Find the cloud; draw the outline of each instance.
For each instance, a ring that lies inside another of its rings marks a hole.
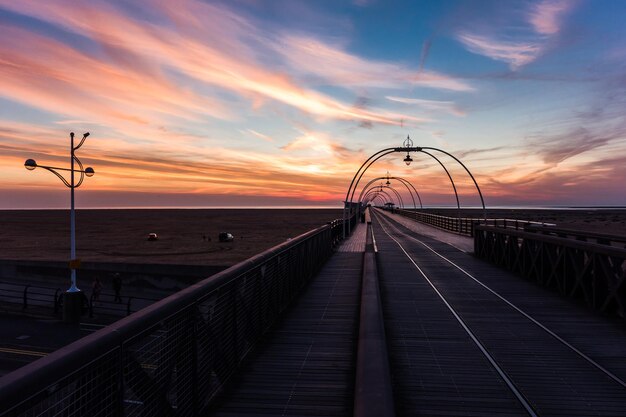
[[[246,130],[241,133],[247,134],[245,133],[247,133],[251,134],[268,142],[274,142],[274,139],[269,136],[266,135],[256,131],[252,129],[246,129]]]
[[[429,110],[438,111],[444,111],[451,114],[458,116],[464,116],[467,114],[457,107],[454,102],[448,101],[442,101],[430,100],[411,98],[392,96],[386,96],[385,98],[391,101],[411,105],[415,105],[422,108]]]
[[[271,49],[277,40],[256,28],[254,23],[221,7],[190,0],[176,6],[161,2],[152,2],[151,12],[165,22],[159,26],[133,18],[108,3],[98,2],[77,6],[74,2],[64,1],[42,3],[31,0],[16,2],[1,0],[0,7],[39,19],[91,40],[102,48],[107,59],[97,59],[59,42],[48,40],[23,30],[4,28],[4,37],[24,39],[19,44],[3,44],[3,70],[12,76],[4,85],[18,87],[3,89],[6,96],[39,107],[47,103],[46,110],[66,108],[66,112],[81,116],[90,111],[89,96],[102,97],[102,109],[112,118],[140,124],[149,123],[152,118],[141,112],[130,109],[114,111],[118,95],[128,98],[121,103],[149,101],[142,109],[150,108],[180,117],[191,117],[199,113],[221,118],[233,117],[227,104],[214,98],[221,96],[220,91],[227,91],[258,105],[268,99],[293,107],[307,113],[329,119],[367,121],[373,123],[399,125],[403,116],[373,109],[361,110],[298,83],[289,74],[277,72],[263,64],[264,52],[275,55]],[[341,53],[328,59],[342,66]],[[174,88],[174,78],[178,84],[188,84],[189,88]],[[180,107],[178,103],[184,103],[192,112]],[[26,51],[42,51],[41,56]],[[72,106],[61,106],[67,100]],[[97,109],[91,114],[101,114]],[[357,63],[368,63],[357,59]]]
[[[402,88],[409,85],[454,91],[474,91],[473,87],[462,80],[431,71],[419,71],[396,64],[379,61],[366,60],[347,52],[340,46],[332,45],[311,37],[285,34],[276,48],[277,52],[281,54],[295,72],[302,73],[302,77],[312,76],[314,81],[349,87]]]
[[[532,5],[528,11],[522,15],[522,21],[512,23],[510,27],[474,29],[462,31],[457,34],[457,39],[471,52],[498,61],[506,62],[513,72],[531,63],[545,53],[551,41],[561,30],[565,14],[576,6],[577,0],[544,0],[536,4]]]
[[[306,150],[321,154],[325,157],[330,157],[334,158],[339,157],[348,157],[351,153],[347,148],[335,141],[326,133],[307,130],[301,132],[302,134],[295,139],[280,149],[287,151]]]
[[[486,56],[492,59],[505,62],[509,64],[511,69],[515,70],[535,60],[542,51],[541,47],[535,43],[509,42],[505,42],[483,36],[468,34],[470,33],[463,33],[458,35],[458,39],[463,43],[470,52],[477,54]]]
[[[553,35],[557,33],[561,30],[562,19],[565,13],[572,9],[576,5],[576,0],[545,0],[532,7],[528,20],[536,32],[542,35]]]

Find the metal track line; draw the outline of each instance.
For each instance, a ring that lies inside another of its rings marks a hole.
[[[538,417],[538,415],[523,395],[518,389],[510,378],[491,355],[451,305],[428,277],[407,252],[398,240],[392,237],[381,222],[381,226],[384,232],[397,244],[408,259],[416,268],[440,298],[475,344],[494,368],[530,416],[534,417]]]
[[[421,244],[435,254],[453,266],[487,290],[522,315],[539,327],[565,346],[617,383],[626,389],[626,382],[608,370],[571,344],[530,315],[476,278],[464,269],[449,259],[439,253],[426,243],[401,231],[389,222],[389,226],[414,241]]]

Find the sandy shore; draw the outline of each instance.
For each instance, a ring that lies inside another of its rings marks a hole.
[[[153,209],[149,210],[78,210],[76,216],[77,238],[77,256],[84,261],[219,265],[231,265],[341,216],[341,209],[275,209],[257,210],[249,209],[175,210]],[[0,211],[0,259],[65,261],[69,259],[69,212],[62,210]],[[231,243],[220,243],[217,236],[221,232],[230,232],[236,237]],[[158,233],[158,241],[147,241],[148,233]]]
[[[204,210],[200,209],[178,210],[154,209],[150,210],[77,210],[77,253],[79,258],[85,261],[176,264],[229,266],[341,216],[341,209],[222,209]],[[35,210],[31,211],[0,211],[0,259],[68,261],[69,257],[69,212],[62,210]],[[552,209],[489,209],[488,217],[519,219],[556,223],[559,227],[622,236],[626,236],[626,209],[595,210],[591,209],[566,210]],[[218,243],[219,232],[230,232],[236,237],[231,243]],[[482,217],[482,210],[463,209],[462,216]],[[457,209],[428,210],[451,216],[457,216]],[[158,241],[147,241],[148,233],[158,233]]]

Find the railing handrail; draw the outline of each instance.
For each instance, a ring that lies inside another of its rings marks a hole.
[[[447,216],[439,214],[430,213],[422,211],[417,210],[405,209],[396,209],[396,211],[403,211],[413,213],[417,213],[421,215],[447,219],[453,220],[472,221],[483,224],[485,223],[485,219],[478,217],[465,217]],[[486,218],[487,223],[496,221],[517,222],[520,224],[531,224],[536,225],[555,226],[557,225],[553,223],[532,221],[528,220],[517,219],[501,218]]]
[[[611,242],[626,243],[626,236],[620,236],[607,234],[603,233],[591,232],[576,230],[569,229],[565,228],[553,228],[551,227],[547,229],[538,227],[526,229],[534,233],[549,234],[555,234],[559,235],[561,234],[574,237],[583,237],[588,239],[603,240]]]
[[[499,233],[526,239],[561,245],[576,249],[589,250],[605,255],[619,257],[626,257],[626,249],[591,242],[587,242],[573,239],[530,232],[512,229],[495,227],[488,225],[477,225],[474,230],[495,231]]]
[[[288,251],[299,244],[337,225],[336,220],[280,244],[186,288],[58,350],[32,363],[18,369],[0,378],[0,402],[7,410],[16,407],[29,399],[24,397],[25,392],[36,394],[65,376],[70,375],[96,359],[157,326],[162,321],[209,295],[214,291],[236,279],[255,267]]]

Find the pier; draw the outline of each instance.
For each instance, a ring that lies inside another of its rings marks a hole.
[[[332,222],[234,266],[69,345],[0,379],[0,401],[3,405],[2,416],[58,415],[303,416],[492,416],[619,416],[626,410],[626,330],[623,323],[625,250],[622,243],[594,235],[587,241],[561,230],[555,233],[518,224],[489,223],[455,230],[459,222],[417,222],[413,215],[372,209],[363,224],[350,218],[352,234],[342,241],[343,221]]]

